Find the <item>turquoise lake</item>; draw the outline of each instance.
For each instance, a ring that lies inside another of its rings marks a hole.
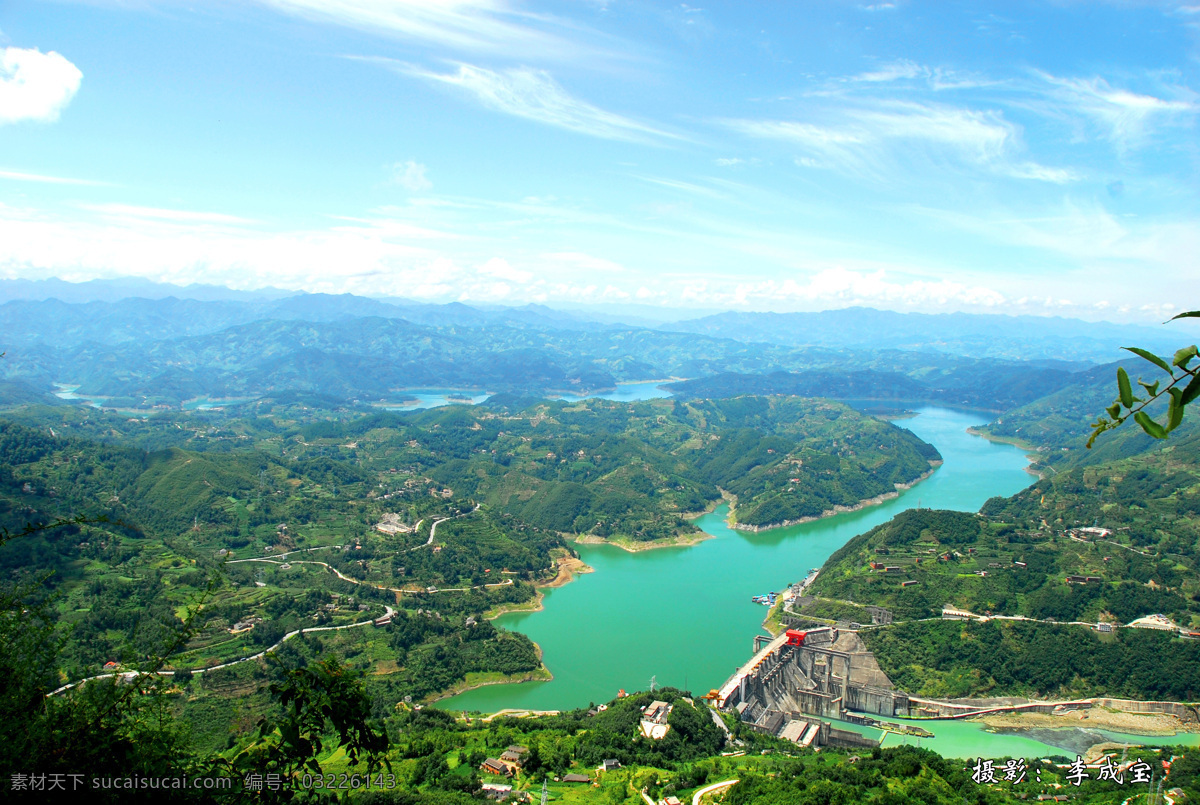
[[[966,428],[986,423],[987,415],[930,407],[896,423],[938,447],[945,461],[928,479],[883,504],[805,524],[758,533],[736,532],[725,525],[726,506],[699,518],[695,524],[713,538],[689,547],[662,548],[633,553],[607,545],[578,545],[581,558],[595,570],[561,588],[546,590],[543,611],[501,615],[496,624],[524,633],[540,645],[554,680],[482,687],[439,702],[446,709],[492,712],[507,708],[562,710],[611,700],[622,689],[632,692],[649,688],[651,682],[702,692],[717,687],[751,655],[753,635],[758,634],[767,609],[750,601],[752,595],[780,589],[800,579],[851,538],[910,508],[921,507],[976,511],[989,497],[1011,495],[1033,482],[1022,450],[969,435]],[[1020,735],[990,733],[976,723],[938,722],[930,725],[936,736],[920,743],[948,756],[1037,756],[1066,753]],[[1200,735],[1182,735],[1172,741],[1197,745]],[[1136,738],[1108,733],[1112,739],[1136,742]],[[885,745],[911,740],[889,735]]]

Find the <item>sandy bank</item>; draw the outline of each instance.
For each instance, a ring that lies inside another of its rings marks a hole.
[[[982,722],[993,728],[1045,728],[1082,727],[1111,730],[1117,732],[1153,736],[1192,732],[1200,732],[1200,724],[1186,722],[1173,715],[1159,713],[1141,714],[1115,711],[1097,707],[1086,709],[1072,710],[1059,714],[1029,712],[997,714],[969,720]]]
[[[494,674],[469,674],[466,680],[455,685],[426,699],[425,704],[432,704],[468,691],[487,686],[502,684],[511,684],[532,681],[549,681],[553,679],[553,675],[544,665],[536,669],[525,673],[504,675]]]
[[[698,531],[696,533],[663,539],[641,542],[622,537],[610,538],[604,538],[591,535],[587,535],[571,538],[576,544],[597,545],[611,545],[632,553],[661,548],[688,547],[715,537],[706,533]]]
[[[556,556],[557,572],[553,579],[535,583],[536,591],[536,596],[533,600],[519,603],[507,603],[498,605],[487,612],[484,617],[490,621],[502,615],[517,612],[537,612],[543,610],[544,595],[540,589],[561,587],[573,581],[577,575],[594,572],[594,569],[576,557],[567,554]]]
[[[554,579],[546,582],[540,582],[535,586],[553,588],[561,587],[574,580],[576,575],[595,572],[594,569],[579,559],[572,556],[562,556],[557,559],[557,574]]]

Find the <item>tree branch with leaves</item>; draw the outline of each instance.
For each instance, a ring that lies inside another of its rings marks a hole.
[[[1145,433],[1156,439],[1164,439],[1181,424],[1186,407],[1200,396],[1200,365],[1189,365],[1198,357],[1198,347],[1194,344],[1176,351],[1171,362],[1147,350],[1136,347],[1124,348],[1160,369],[1168,375],[1170,382],[1163,386],[1164,378],[1147,383],[1139,377],[1138,384],[1144,391],[1145,397],[1136,396],[1127,371],[1122,367],[1117,368],[1118,397],[1092,425],[1093,430],[1086,445],[1090,449],[1100,434],[1118,427],[1132,417]],[[1146,408],[1165,398],[1168,404],[1165,422],[1161,422],[1152,417]],[[1200,318],[1200,311],[1188,311],[1174,317],[1168,321],[1186,318]]]

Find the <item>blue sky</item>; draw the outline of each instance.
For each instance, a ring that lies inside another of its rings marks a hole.
[[[315,0],[10,2],[0,4],[0,276],[75,279],[135,275],[157,280],[508,304],[601,302],[755,310],[810,310],[861,304],[900,310],[961,310],[1159,321],[1171,310],[1200,306],[1200,5],[1181,2],[924,3],[882,2],[647,3],[630,0]]]

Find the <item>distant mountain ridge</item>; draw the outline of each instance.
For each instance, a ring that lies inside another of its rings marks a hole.
[[[818,346],[862,349],[879,348],[944,352],[957,355],[1025,360],[1047,359],[1092,362],[1115,361],[1122,346],[1139,345],[1152,349],[1173,350],[1181,331],[1053,317],[990,315],[958,313],[933,314],[907,313],[856,307],[810,313],[748,313],[730,312],[664,325],[663,329],[791,346]]]
[[[131,278],[72,283],[59,280],[0,280],[0,326],[12,342],[26,343],[34,339],[63,346],[83,339],[107,343],[142,337],[158,338],[199,334],[262,319],[325,321],[378,316],[434,326],[505,326],[560,330],[653,329],[782,346],[864,350],[883,349],[943,353],[968,357],[1103,363],[1119,359],[1119,348],[1133,344],[1172,352],[1179,338],[1195,338],[1184,322],[1164,328],[1026,315],[947,313],[906,313],[862,307],[789,313],[727,311],[693,318],[680,318],[680,311],[664,309],[660,319],[653,321],[653,308],[573,305],[559,310],[539,303],[520,306],[423,302],[398,297],[376,298],[350,294],[309,293],[272,288],[244,292],[211,285],[180,286]],[[21,324],[38,321],[41,331]]]

